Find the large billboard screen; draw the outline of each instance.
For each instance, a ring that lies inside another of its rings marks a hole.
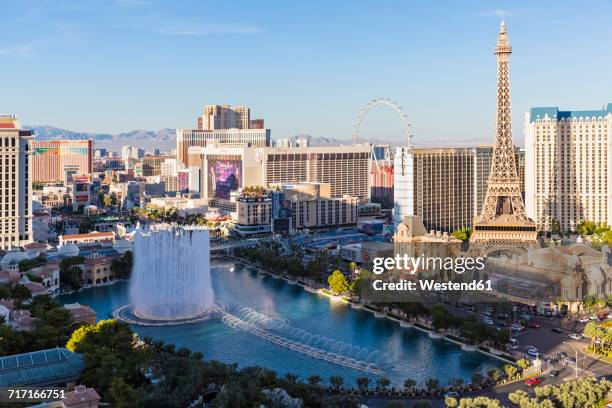
[[[237,160],[229,159],[209,159],[208,169],[209,197],[221,199],[230,199],[230,192],[241,188],[242,172],[242,161],[238,159]]]

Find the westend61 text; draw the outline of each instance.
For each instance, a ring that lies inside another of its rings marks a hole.
[[[402,279],[398,282],[387,282],[380,280],[375,280],[372,285],[375,291],[414,291],[418,290],[425,291],[484,291],[482,290],[492,291],[491,280],[476,280],[469,282],[439,282],[432,280],[426,280],[410,281]]]

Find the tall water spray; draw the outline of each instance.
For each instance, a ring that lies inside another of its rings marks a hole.
[[[210,273],[210,240],[208,231],[200,229],[162,228],[162,229],[139,231],[135,234],[134,253],[134,266],[130,286],[130,298],[133,305],[135,315],[152,319],[179,319],[197,315],[213,305],[213,294]]]

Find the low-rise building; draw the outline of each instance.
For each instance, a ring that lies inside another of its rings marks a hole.
[[[114,232],[90,232],[92,233],[83,234],[61,235],[59,237],[59,246],[72,243],[79,245],[79,244],[96,243],[113,243],[115,240],[115,236]]]
[[[97,320],[97,313],[90,307],[86,305],[82,305],[78,303],[73,303],[71,304],[67,304],[62,307],[67,310],[68,310],[71,315],[73,322],[77,324],[85,323],[88,324],[95,324]]]
[[[55,348],[8,356],[0,357],[0,387],[33,386],[67,386],[75,384],[84,368],[84,364],[82,355],[71,352],[64,348]]]
[[[94,388],[88,388],[84,385],[80,385],[75,387],[73,391],[66,393],[64,398],[62,400],[62,408],[96,408],[99,406],[98,404],[101,398]]]
[[[100,256],[102,257],[87,258],[84,262],[82,278],[86,285],[92,285],[94,286],[108,283],[114,281],[114,274],[111,268],[112,258],[105,256]]]

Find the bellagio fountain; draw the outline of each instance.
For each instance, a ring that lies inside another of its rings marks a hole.
[[[149,326],[187,324],[199,322],[212,316],[218,309],[214,302],[210,271],[210,240],[208,230],[195,228],[182,228],[166,226],[155,226],[148,229],[138,229],[134,238],[134,265],[129,290],[130,303],[118,309],[113,313],[114,317],[129,323]]]

